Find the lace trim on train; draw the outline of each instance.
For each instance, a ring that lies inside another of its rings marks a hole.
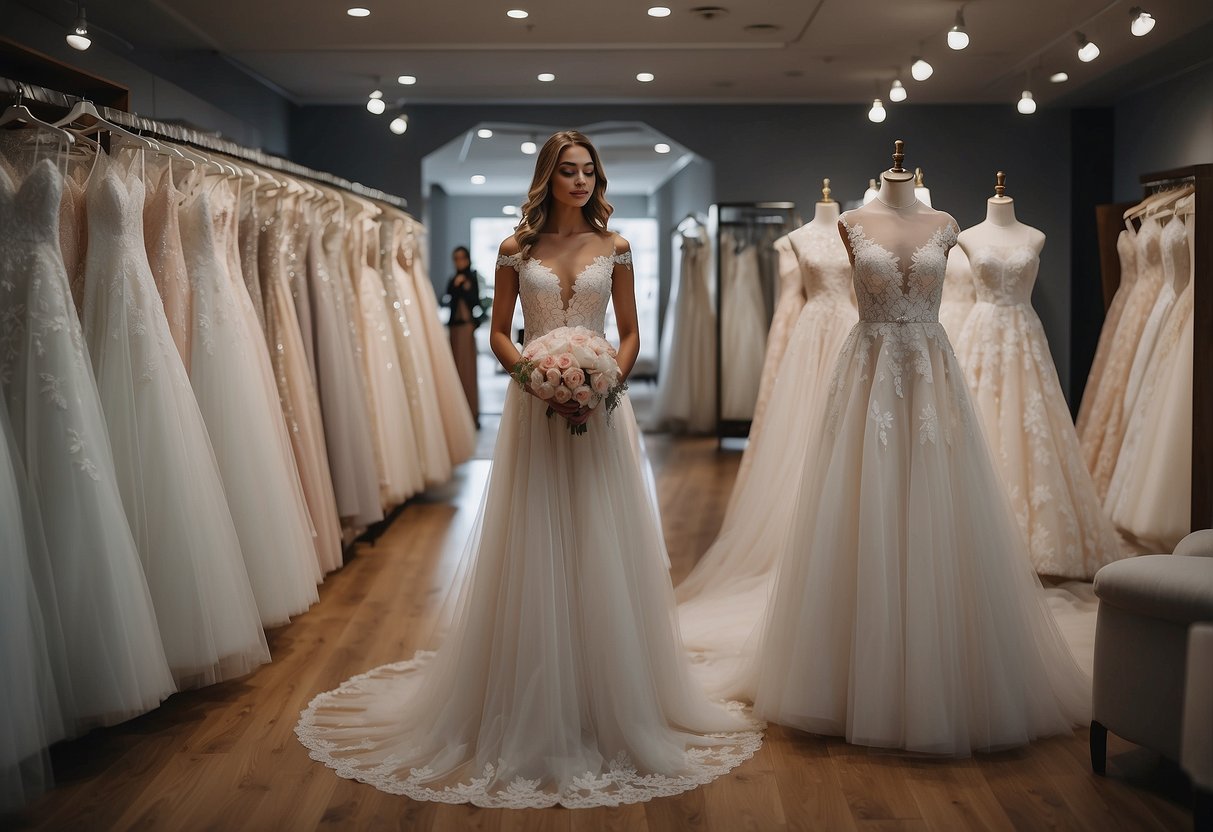
[[[356,749],[358,744],[338,744],[325,739],[325,730],[314,725],[318,707],[341,707],[334,701],[343,694],[362,692],[362,684],[382,672],[400,673],[422,668],[436,654],[421,650],[411,660],[385,665],[349,679],[336,689],[316,696],[302,713],[294,732],[310,752],[310,758],[334,770],[338,776],[368,784],[383,792],[407,796],[415,800],[453,804],[468,803],[484,808],[548,808],[559,804],[567,808],[611,807],[680,794],[719,778],[753,756],[764,741],[760,730],[705,735],[722,742],[719,746],[687,749],[685,775],[642,774],[623,752],[610,761],[604,774],[586,773],[559,792],[541,788],[540,781],[518,777],[505,786],[492,788],[499,767],[487,763],[479,777],[438,789],[425,785],[435,774],[428,768],[412,768],[404,779],[394,773],[401,760],[392,757],[373,766],[361,767],[356,757],[334,757],[332,752]],[[742,703],[729,702],[730,711],[744,710]]]

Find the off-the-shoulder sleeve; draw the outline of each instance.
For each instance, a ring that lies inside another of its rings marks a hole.
[[[612,262],[615,264],[624,266],[629,269],[631,269],[633,264],[632,253],[630,248],[623,251],[615,253],[612,257]]]
[[[513,268],[516,271],[520,271],[523,258],[520,252],[519,254],[506,255],[502,254],[498,256],[496,263],[498,267],[504,266]]]

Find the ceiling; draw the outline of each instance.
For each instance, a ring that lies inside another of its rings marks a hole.
[[[529,189],[535,157],[520,152],[520,143],[529,139],[541,145],[551,134],[566,127],[554,125],[489,123],[485,122],[424,157],[422,174],[425,185],[439,184],[449,193],[459,195],[507,195],[514,201]],[[595,143],[609,177],[609,193],[650,194],[694,157],[691,152],[644,124],[637,122],[606,122],[579,127]],[[492,129],[493,137],[485,139],[476,136],[480,128]],[[657,153],[654,148],[658,142],[671,146],[668,153]],[[471,175],[483,175],[487,181],[480,185],[471,184]]]
[[[962,5],[971,45],[958,53],[947,48],[944,37],[962,3],[943,0],[708,0],[726,11],[710,19],[691,10],[705,0],[665,0],[673,14],[660,20],[646,15],[650,0],[452,0],[414,4],[392,0],[296,0],[290,4],[263,0],[89,0],[89,17],[137,45],[161,49],[208,48],[222,53],[299,104],[348,104],[362,102],[372,88],[381,87],[389,101],[414,103],[757,102],[859,102],[885,96],[890,82],[900,76],[912,102],[955,103],[1014,101],[1027,83],[1043,106],[1062,97],[1071,104],[1078,90],[1213,20],[1213,3],[1206,0],[973,0]],[[1140,39],[1129,34],[1129,8],[1141,3],[1159,21],[1153,32]],[[1078,62],[1074,32],[1079,29],[1100,46],[1102,55],[1089,65]],[[907,70],[912,56],[920,54],[934,65],[935,73],[927,82],[912,81]],[[44,0],[44,10],[69,20],[75,5],[63,0]],[[344,10],[356,2],[371,9],[369,18],[351,18]],[[504,14],[512,6],[528,10],[528,20],[512,20]],[[1047,76],[1062,69],[1070,74],[1066,84],[1049,84]],[[401,73],[418,77],[417,85],[404,87],[394,81]],[[637,72],[653,72],[654,82],[638,83]],[[535,80],[540,72],[555,73],[555,83]]]

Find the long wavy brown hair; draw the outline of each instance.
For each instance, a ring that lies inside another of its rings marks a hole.
[[[614,209],[605,198],[607,182],[598,152],[588,137],[578,131],[568,130],[555,133],[547,140],[538,154],[533,178],[526,202],[522,209],[522,217],[515,231],[523,256],[527,256],[531,247],[535,243],[549,216],[551,201],[551,181],[557,169],[562,152],[568,147],[583,146],[589,153],[595,169],[595,187],[589,199],[582,209],[584,217],[592,227],[602,233],[608,232],[607,223]]]

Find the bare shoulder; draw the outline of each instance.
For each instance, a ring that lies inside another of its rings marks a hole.
[[[521,246],[515,235],[511,235],[503,240],[499,247],[499,254],[508,257],[515,257],[521,253]]]
[[[613,243],[615,254],[631,253],[631,247],[629,241],[617,232],[611,232]]]

